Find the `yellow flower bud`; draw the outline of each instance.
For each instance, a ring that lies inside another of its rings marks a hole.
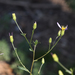
[[[10,41],[12,44],[14,40],[13,37],[13,33],[11,36],[9,32]]]
[[[39,70],[38,73],[39,74],[40,74]]]
[[[52,43],[52,38],[49,38],[49,43]]]
[[[46,63],[45,62],[44,58],[42,58],[42,64]]]
[[[61,36],[63,36],[65,34],[65,30],[62,30],[61,32]]]
[[[12,13],[13,20],[16,21],[16,17],[15,13]]]
[[[73,69],[71,68],[70,69],[70,70],[73,74]]]
[[[33,26],[34,31],[37,27],[37,25],[36,21],[33,25]]]
[[[61,30],[58,31],[58,36],[62,35],[61,34]]]
[[[10,37],[10,41],[12,44],[14,40],[12,34]]]
[[[59,62],[59,59],[57,55],[56,54],[52,54],[52,56],[55,62]]]
[[[58,72],[59,75],[64,75],[62,71],[60,69]]]

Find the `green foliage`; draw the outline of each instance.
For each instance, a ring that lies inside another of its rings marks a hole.
[[[25,41],[27,40],[23,40],[22,42],[18,44],[17,51],[20,58],[23,64],[26,65],[27,68],[30,68],[30,65],[28,64],[31,64],[30,58],[28,57],[29,53],[29,46],[27,42]],[[20,70],[17,66],[21,65],[20,64],[18,61],[17,57],[16,56],[14,51],[13,53],[14,58],[15,56],[15,61],[12,65],[12,67],[14,70],[14,72],[18,73],[16,74],[25,75],[23,74],[27,75],[30,74],[24,71],[25,70]]]
[[[18,68],[25,71],[29,73],[30,72],[26,69],[20,66],[18,66]]]
[[[0,56],[0,58],[1,60],[10,61],[11,56],[10,55],[10,48],[6,40],[1,40],[0,43],[0,53],[4,53],[4,54]]]
[[[66,0],[70,7],[75,11],[75,0]]]

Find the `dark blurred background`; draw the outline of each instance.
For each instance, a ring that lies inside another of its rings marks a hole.
[[[20,32],[17,27],[15,23],[12,19],[12,13],[15,13],[17,17],[17,21],[24,33],[26,33],[27,38],[30,39],[30,35],[31,37],[33,23],[36,21],[37,23],[37,28],[33,37],[33,40],[37,39],[40,42],[38,46],[37,45],[36,54],[36,58],[40,57],[42,55],[47,52],[48,48],[48,40],[51,36],[53,40],[54,41],[57,35],[59,29],[56,23],[58,22],[62,25],[68,25],[68,29],[65,34],[61,39],[57,45],[52,51],[52,53],[56,53],[57,54],[59,58],[61,63],[66,67],[69,69],[72,68],[75,70],[75,0],[0,0],[0,53],[5,53],[2,55],[0,55],[0,75],[29,75],[28,73],[21,70],[16,67],[21,64],[18,61],[14,51],[11,44],[9,40],[9,33],[13,32],[14,40],[15,47],[18,48],[18,52],[19,56],[21,59],[24,65],[26,65],[26,66],[29,70],[31,65],[32,59],[32,52],[29,51],[29,46],[24,38],[20,34]],[[50,53],[46,56],[45,57],[45,63],[42,69],[41,74],[42,75],[58,75],[58,71],[59,69],[63,71],[64,75],[68,75],[70,74],[66,73],[64,69],[63,69],[55,62],[53,60]],[[37,75],[38,71],[39,68],[41,64],[41,59],[34,64],[33,74],[36,75]]]

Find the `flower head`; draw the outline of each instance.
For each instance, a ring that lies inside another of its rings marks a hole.
[[[34,31],[37,27],[37,25],[36,21],[33,25],[33,26]]]
[[[52,38],[50,36],[49,41],[49,43],[52,43]]]
[[[13,20],[16,21],[16,14],[14,13],[12,13]]]
[[[42,64],[46,63],[45,62],[45,59],[43,57],[42,59]]]
[[[54,61],[57,62],[59,62],[59,59],[57,55],[55,54],[53,54],[51,53],[52,56]]]
[[[69,25],[65,26],[59,26],[61,25],[57,22],[58,27],[62,30],[67,30],[68,26]]]
[[[14,40],[13,37],[13,33],[10,34],[9,32],[10,41],[12,44]]]
[[[62,71],[60,69],[58,72],[59,75],[64,75]]]

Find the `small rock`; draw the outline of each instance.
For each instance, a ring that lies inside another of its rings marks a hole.
[[[10,65],[3,61],[0,61],[0,75],[14,75],[12,71],[13,71],[10,66]]]

